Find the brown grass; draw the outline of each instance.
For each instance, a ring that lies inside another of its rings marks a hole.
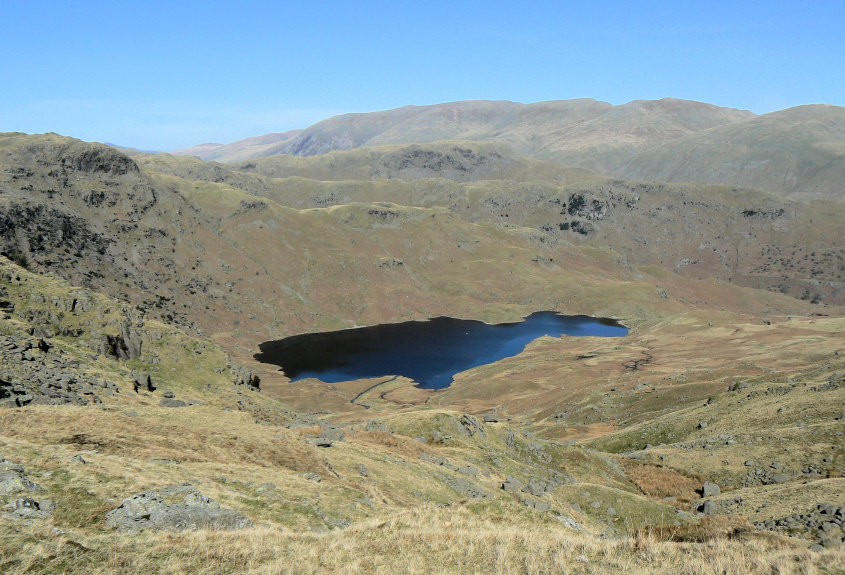
[[[51,533],[48,528],[23,529],[10,537],[0,537],[0,571],[13,575],[28,573],[88,573],[96,575],[116,573],[205,574],[230,573],[256,574],[318,574],[405,573],[506,574],[599,573],[707,575],[730,573],[754,575],[784,574],[807,575],[842,572],[838,566],[845,564],[845,550],[827,550],[816,554],[791,543],[751,537],[741,541],[720,537],[709,538],[706,544],[664,542],[652,535],[603,540],[551,524],[533,525],[523,519],[503,518],[493,524],[462,508],[439,508],[429,505],[362,522],[348,529],[325,533],[301,533],[272,528],[259,528],[238,532],[144,533],[133,538],[108,535],[84,537],[77,533]]]
[[[688,503],[700,497],[696,490],[701,488],[703,478],[696,476],[690,477],[672,469],[633,461],[624,461],[624,468],[627,475],[646,496],[658,499],[673,497],[680,503]]]
[[[410,438],[402,436],[395,435],[381,431],[362,431],[358,430],[348,436],[350,440],[360,445],[388,451],[398,455],[409,457],[419,457],[420,454],[427,451],[422,444]]]

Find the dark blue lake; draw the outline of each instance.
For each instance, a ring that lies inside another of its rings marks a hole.
[[[438,389],[448,387],[457,373],[519,354],[528,343],[544,335],[558,337],[562,335],[579,336],[619,337],[627,334],[628,329],[613,320],[581,316],[567,316],[551,312],[536,312],[519,322],[489,325],[479,321],[440,317],[425,321],[415,321],[301,335],[260,344],[260,352],[254,356],[259,361],[280,366],[287,377],[294,381],[306,378],[315,378],[328,383],[395,375],[413,379],[421,388]]]

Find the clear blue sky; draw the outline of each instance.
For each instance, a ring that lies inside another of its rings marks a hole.
[[[430,0],[422,2],[252,2],[73,1],[3,0],[0,4],[0,131],[55,132],[83,139],[164,151],[210,141],[220,142],[307,126],[331,115],[468,99],[510,100],[523,102],[590,97],[618,105],[634,99],[685,98],[762,113],[806,103],[845,104],[845,1],[790,2],[635,2],[471,2]]]

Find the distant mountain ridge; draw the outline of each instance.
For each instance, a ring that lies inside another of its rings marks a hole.
[[[176,155],[196,156],[206,161],[219,161],[228,162],[245,160],[266,155],[271,155],[277,152],[265,152],[289,141],[304,130],[292,130],[281,133],[273,133],[255,137],[251,137],[228,144],[210,143],[201,144],[187,148],[171,151]]]
[[[501,142],[510,145],[518,153],[556,161],[585,146],[606,155],[608,151],[659,143],[705,129],[755,116],[751,112],[719,107],[709,104],[668,98],[656,101],[638,100],[619,106],[591,99],[560,100],[525,104],[507,101],[463,101],[424,106],[408,106],[379,112],[344,114],[317,123],[304,130],[251,138],[224,145],[206,144],[173,152],[180,155],[196,155],[202,159],[230,162],[278,154],[307,156],[368,146],[431,142],[446,139]]]
[[[409,106],[380,112],[335,116],[302,130],[247,139],[225,145],[207,144],[175,152],[228,163],[277,155],[316,156],[332,152],[391,145],[424,144],[447,140],[496,143],[519,155],[620,178],[652,181],[691,182],[756,188],[788,196],[808,198],[843,196],[845,184],[845,108],[826,105],[807,105],[758,116],[751,112],[692,101],[667,98],[659,100],[637,100],[618,106],[590,99],[565,100],[525,104],[506,101],[465,101],[425,106]]]

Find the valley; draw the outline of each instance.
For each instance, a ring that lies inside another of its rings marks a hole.
[[[591,99],[533,104],[466,102],[336,117],[301,131],[182,151],[215,158],[137,152],[52,134],[0,133],[0,571],[11,573],[209,572],[432,572],[447,564],[452,572],[839,573],[845,560],[845,260],[842,108],[813,105],[764,115],[679,100],[639,101],[615,107]],[[489,323],[515,322],[538,310],[616,319],[630,329],[625,337],[543,336],[519,353],[459,372],[444,390],[426,389],[398,374],[326,383],[310,378],[293,382],[276,366],[255,360],[262,341],[446,316]]]

